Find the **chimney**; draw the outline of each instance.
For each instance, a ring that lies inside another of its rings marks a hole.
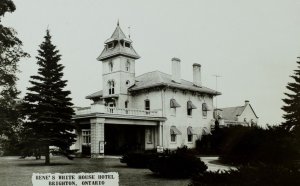
[[[245,106],[249,104],[249,100],[245,100]]]
[[[180,62],[181,62],[179,58],[173,57],[172,60],[172,81],[177,82],[175,83],[180,83],[181,75],[181,71]]]
[[[196,86],[200,87],[202,86],[201,81],[201,65],[197,63],[194,63],[193,66],[193,84]]]

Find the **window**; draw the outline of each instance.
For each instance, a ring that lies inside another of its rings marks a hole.
[[[189,143],[193,142],[193,135],[197,135],[196,134],[191,126],[190,125],[187,129],[187,134],[188,142],[191,142]]]
[[[114,44],[113,46],[113,43],[109,43],[108,46],[109,49],[113,48]]]
[[[90,129],[83,129],[82,131],[82,135],[83,143],[86,144],[90,144],[91,142],[91,133]]]
[[[188,134],[188,142],[192,142],[193,140],[193,135],[192,134]]]
[[[128,108],[128,103],[130,102],[126,101],[125,102],[125,108]]]
[[[131,48],[130,47],[130,43],[126,42],[125,43],[125,47]]]
[[[114,89],[115,85],[114,81],[109,81],[108,84],[109,91],[109,95],[114,94]]]
[[[181,133],[175,126],[171,126],[170,131],[171,142],[176,142],[177,136],[177,135],[181,135]]]
[[[109,62],[109,71],[112,72],[113,70],[113,62]]]
[[[203,117],[207,117],[207,112],[208,108],[207,110],[207,105],[208,104],[204,103],[202,105],[202,113]]]
[[[147,99],[145,101],[145,110],[150,110],[150,101],[151,100]]]
[[[128,86],[130,85],[130,81],[128,79],[126,82],[127,87]]]
[[[146,140],[147,144],[152,144],[153,142],[152,136],[152,132],[151,129],[147,129],[145,130],[146,136]]]
[[[188,101],[187,104],[187,114],[188,116],[192,116],[192,110],[198,108],[191,102],[193,101]]]
[[[131,61],[127,60],[126,64],[126,68],[125,66],[127,72],[130,71],[130,62]]]
[[[171,142],[176,142],[176,134],[171,134]]]

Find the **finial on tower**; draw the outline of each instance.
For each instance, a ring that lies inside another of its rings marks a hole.
[[[117,26],[119,26],[119,20],[118,18]]]

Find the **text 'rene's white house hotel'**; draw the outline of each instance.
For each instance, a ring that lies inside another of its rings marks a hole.
[[[135,63],[140,57],[134,49],[132,40],[125,35],[118,24],[111,37],[105,41],[105,45],[103,51],[97,59],[102,62],[102,73],[103,89],[85,97],[93,101],[90,107],[82,108],[78,108],[74,117],[75,122],[79,124],[80,130],[76,131],[78,136],[75,146],[82,153],[91,154],[91,157],[99,157],[104,154],[116,154],[131,150],[149,150],[163,147],[165,149],[173,149],[185,145],[190,148],[195,147],[195,141],[205,133],[209,133],[211,124],[214,123],[213,112],[213,97],[221,93],[201,85],[201,64],[194,64],[190,67],[193,74],[193,80],[189,81],[181,79],[181,60],[175,57],[171,59],[172,67],[172,73],[171,75],[158,71],[149,72],[136,77],[135,74]]]

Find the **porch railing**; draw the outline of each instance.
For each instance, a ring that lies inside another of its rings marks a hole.
[[[76,115],[81,115],[95,113],[102,113],[113,114],[128,115],[141,116],[145,116],[156,117],[161,115],[161,111],[147,110],[133,109],[129,109],[113,107],[107,107],[103,105],[97,104],[94,105],[89,106],[91,107],[86,107],[77,109],[75,112]]]

